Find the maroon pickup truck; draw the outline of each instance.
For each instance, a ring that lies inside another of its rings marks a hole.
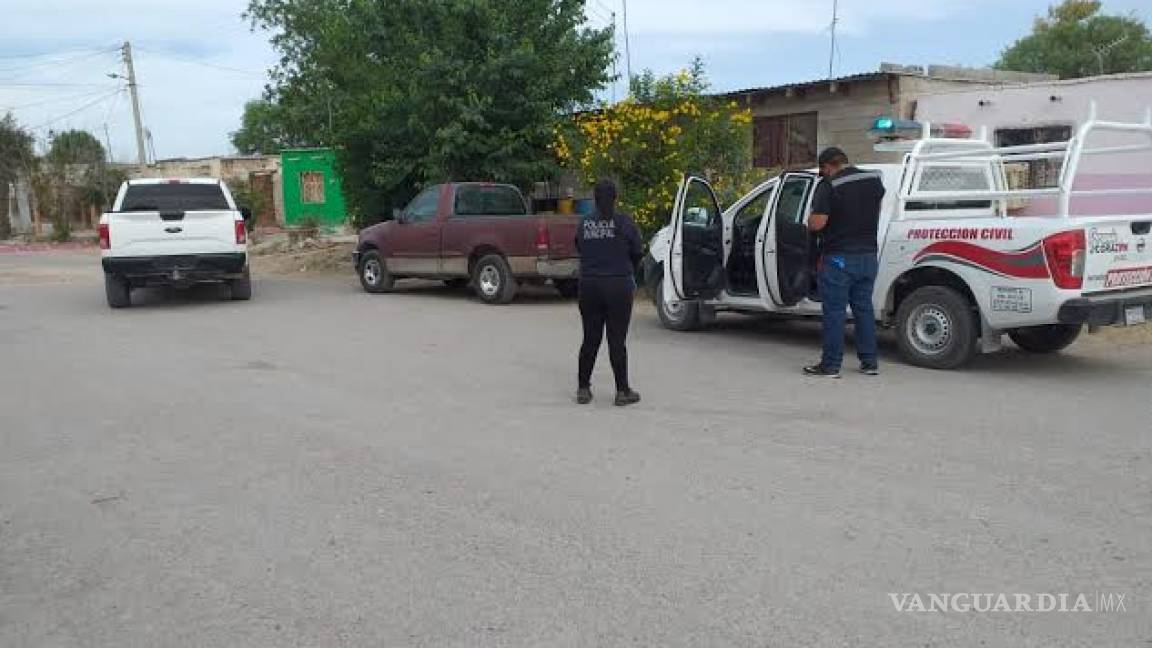
[[[543,282],[549,279],[563,296],[576,295],[579,258],[574,242],[579,216],[529,215],[522,193],[513,186],[488,183],[449,183],[429,187],[413,199],[394,219],[361,230],[353,259],[363,287],[367,292],[379,293],[392,291],[395,280],[405,278],[438,279],[450,285],[471,284],[482,301],[495,304],[508,303],[513,299],[521,282]]]

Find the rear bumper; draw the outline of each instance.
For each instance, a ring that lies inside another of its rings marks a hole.
[[[102,265],[105,272],[121,276],[137,282],[146,283],[191,283],[227,279],[242,274],[247,263],[247,254],[235,253],[125,257],[102,257]]]
[[[1145,320],[1152,321],[1152,293],[1101,298],[1079,298],[1070,300],[1061,305],[1058,312],[1058,321],[1062,324],[1085,324],[1091,326],[1107,326],[1124,324],[1126,309],[1133,307],[1140,307],[1144,309]]]
[[[539,259],[536,263],[536,271],[539,276],[549,278],[562,279],[577,278],[579,271],[579,258],[555,260],[547,259]]]

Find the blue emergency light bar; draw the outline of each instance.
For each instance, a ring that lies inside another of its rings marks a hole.
[[[923,135],[923,123],[915,120],[908,120],[882,116],[875,119],[868,133],[877,141],[908,140],[920,139]],[[964,124],[952,123],[932,123],[931,128],[931,136],[941,138],[967,138],[971,136],[971,129]]]

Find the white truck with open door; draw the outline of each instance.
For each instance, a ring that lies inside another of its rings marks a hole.
[[[937,138],[926,124],[920,140],[890,145],[907,151],[902,165],[860,165],[881,173],[886,189],[878,233],[880,267],[873,298],[879,324],[894,328],[902,357],[911,364],[933,368],[957,368],[977,353],[998,350],[1004,333],[1025,351],[1056,352],[1072,343],[1084,327],[1138,325],[1152,319],[1152,186],[1143,180],[1123,187],[1123,177],[1092,185],[1078,180],[1081,171],[1103,157],[1116,156],[1145,170],[1152,147],[1152,109],[1138,124],[1098,121],[1094,108],[1071,141],[997,148],[980,139]],[[677,193],[672,222],[652,239],[646,273],[661,323],[672,330],[691,330],[705,325],[717,310],[818,317],[821,308],[814,282],[816,261],[806,224],[813,192],[820,179],[813,172],[788,172],[764,182],[724,212],[704,178],[686,176]],[[1058,180],[1050,187],[1010,189],[1005,168],[1036,163],[1058,165]]]

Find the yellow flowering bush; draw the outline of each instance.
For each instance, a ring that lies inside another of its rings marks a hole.
[[[701,62],[696,61],[691,68],[674,75],[657,78],[649,71],[633,79],[631,96],[622,102],[576,116],[572,122],[556,130],[552,149],[562,167],[572,170],[589,186],[602,177],[614,178],[619,184],[621,209],[632,215],[647,237],[668,222],[678,185],[685,173],[705,174],[724,201],[749,188],[752,182],[751,157],[751,113],[734,102],[726,102],[704,95],[707,87]]]

